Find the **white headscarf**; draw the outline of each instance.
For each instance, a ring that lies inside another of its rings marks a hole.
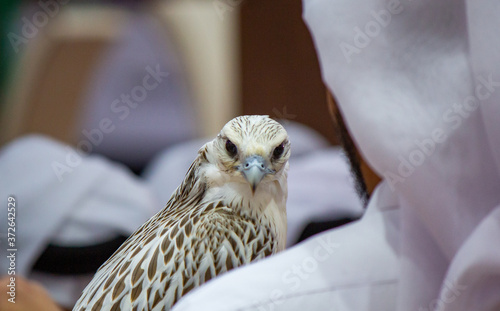
[[[365,158],[396,194],[400,205],[401,257],[398,310],[416,310],[444,290],[444,279],[452,279],[469,288],[455,299],[469,304],[447,304],[445,310],[468,310],[478,290],[486,294],[488,285],[494,278],[496,300],[500,302],[500,246],[493,250],[492,245],[500,245],[499,225],[500,181],[500,40],[497,33],[500,28],[500,3],[496,1],[411,1],[351,0],[347,1],[305,0],[304,16],[313,36],[320,60],[323,79],[336,98],[349,129]],[[480,273],[490,273],[489,278],[482,278]]]

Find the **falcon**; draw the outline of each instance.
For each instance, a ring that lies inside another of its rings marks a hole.
[[[74,307],[73,311],[168,310],[184,295],[194,288],[227,271],[276,253],[284,249],[286,240],[286,213],[288,161],[290,154],[290,145],[286,131],[279,123],[266,116],[240,116],[227,123],[216,138],[203,146],[188,171],[183,182],[175,191],[164,209],[151,218],[134,233],[124,243],[99,269]]]

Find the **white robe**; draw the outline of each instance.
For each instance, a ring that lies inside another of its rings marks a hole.
[[[304,0],[304,17],[311,31],[318,53],[324,82],[335,96],[351,133],[365,159],[384,180],[375,190],[365,215],[360,222],[322,234],[277,256],[229,273],[188,294],[175,306],[174,311],[197,310],[384,310],[500,311],[500,68],[499,56],[500,2],[493,0],[443,1],[423,0],[352,0],[346,1]]]

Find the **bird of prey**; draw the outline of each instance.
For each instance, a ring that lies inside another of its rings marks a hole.
[[[288,161],[290,154],[290,145],[286,131],[279,123],[266,116],[240,116],[227,123],[215,139],[204,145],[191,165],[183,181],[173,194],[166,207],[141,226],[100,268],[74,307],[73,311],[168,310],[184,295],[192,289],[229,270],[281,251],[285,248],[286,234],[286,210]]]

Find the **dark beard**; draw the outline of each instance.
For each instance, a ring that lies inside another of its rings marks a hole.
[[[362,202],[363,206],[366,207],[369,199],[369,195],[364,178],[362,174],[361,167],[361,160],[354,143],[345,125],[343,118],[338,109],[332,114],[335,119],[334,125],[338,139],[341,145],[345,152],[348,161],[350,165],[350,170],[353,177],[355,185],[355,189]]]

